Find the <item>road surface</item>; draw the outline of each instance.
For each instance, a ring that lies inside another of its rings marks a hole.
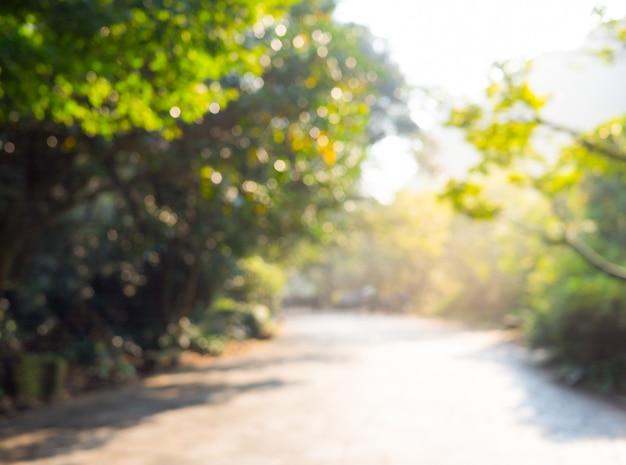
[[[528,354],[497,331],[471,331],[428,320],[349,313],[289,314],[282,336],[246,352],[200,365],[182,367],[115,390],[90,394],[69,403],[33,411],[0,426],[0,463],[66,465],[422,465],[597,465],[626,464],[626,412],[619,406],[554,383],[549,374],[533,366]]]

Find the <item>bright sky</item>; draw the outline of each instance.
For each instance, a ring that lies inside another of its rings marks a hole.
[[[609,17],[626,16],[626,0],[384,0],[339,0],[335,16],[339,21],[363,24],[369,27],[375,35],[386,42],[393,58],[403,71],[410,85],[440,87],[454,95],[463,96],[476,96],[485,87],[491,64],[499,60],[532,58],[547,52],[571,50],[580,46],[599,20],[591,14],[595,6],[603,4]],[[393,163],[388,163],[390,149],[400,146],[392,141],[388,141],[373,151],[372,161],[367,168],[364,181],[367,190],[374,192],[380,200],[389,201],[393,190],[405,184],[416,172],[406,151],[396,148]],[[416,115],[419,123],[428,124],[428,114]]]

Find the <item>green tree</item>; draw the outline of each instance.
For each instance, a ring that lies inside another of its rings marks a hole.
[[[0,294],[22,275],[39,233],[49,227],[60,213],[110,187],[105,177],[114,163],[115,153],[137,136],[136,130],[155,132],[168,140],[180,134],[181,121],[190,123],[210,111],[222,108],[240,94],[236,87],[220,85],[225,77],[247,73],[258,75],[264,71],[259,58],[265,51],[262,42],[255,40],[254,31],[264,31],[272,17],[285,14],[289,3],[270,1],[260,4],[249,1],[223,2],[206,1],[176,2],[129,1],[117,2],[90,2],[81,0],[63,2],[9,1],[0,5],[0,25],[3,31],[0,43],[0,156],[2,186],[0,212]],[[114,145],[105,140],[117,137]],[[132,138],[120,136],[133,131]]]
[[[486,92],[486,104],[465,106],[451,111],[450,124],[463,130],[468,141],[480,151],[481,160],[464,181],[451,181],[444,195],[460,210],[482,218],[509,217],[515,215],[516,205],[493,201],[484,187],[486,177],[495,171],[505,172],[511,184],[526,192],[541,194],[551,209],[541,222],[515,221],[517,227],[542,239],[552,249],[540,255],[529,275],[527,301],[531,308],[528,324],[529,337],[535,345],[549,349],[568,382],[575,383],[586,380],[606,390],[624,391],[624,343],[626,299],[623,286],[626,276],[622,243],[626,237],[626,226],[620,206],[624,202],[623,187],[626,177],[626,115],[615,118],[588,132],[573,131],[545,119],[541,111],[547,99],[533,92],[528,81],[528,68],[518,72],[506,72],[506,65],[502,65],[503,79],[493,83]],[[598,59],[617,60],[623,58],[626,35],[626,20],[605,21],[596,32],[596,38],[601,38],[602,48],[594,51]],[[536,139],[545,132],[570,136],[570,144],[563,147],[556,157],[545,156],[537,147]]]
[[[110,136],[136,128],[152,131],[163,130],[168,137],[176,135],[178,118],[188,123],[203,116],[212,104],[224,106],[239,95],[235,89],[222,89],[218,82],[225,76],[250,72],[258,75],[263,71],[259,58],[265,51],[247,30],[261,31],[265,29],[263,21],[284,14],[291,2],[265,1],[261,3],[247,0],[224,1],[202,0],[164,2],[131,0],[94,2],[82,0],[48,1],[10,1],[0,6],[0,23],[3,33],[0,43],[0,121],[4,124],[22,119],[40,121],[48,120],[68,126],[78,124],[86,135]]]
[[[368,31],[354,25],[337,25],[331,20],[332,1],[295,5],[286,16],[267,18],[243,33],[243,46],[255,51],[261,70],[237,68],[206,85],[238,98],[225,106],[214,100],[192,123],[169,115],[176,125],[156,131],[141,125],[127,130],[119,125],[117,132],[89,134],[82,123],[66,125],[47,120],[29,123],[23,117],[5,127],[5,144],[12,144],[12,153],[4,152],[0,161],[15,174],[7,178],[2,199],[3,217],[14,219],[4,235],[14,241],[1,243],[12,293],[20,294],[9,315],[32,335],[32,344],[44,344],[39,329],[50,335],[53,327],[65,326],[66,342],[89,333],[88,326],[108,329],[152,348],[169,326],[203,308],[229,284],[246,278],[241,267],[256,254],[268,261],[283,260],[291,245],[302,235],[318,240],[333,232],[332,212],[353,195],[366,146],[389,131],[409,132],[418,130],[408,119],[402,77],[384,54],[374,52]],[[31,215],[37,208],[44,210],[49,216]],[[45,241],[37,234],[46,231]],[[395,109],[390,117],[385,110]]]
[[[465,180],[451,180],[444,194],[458,209],[475,217],[492,218],[502,213],[504,205],[489,199],[481,185],[486,175],[495,170],[506,170],[511,183],[525,189],[533,189],[552,201],[554,217],[560,224],[541,233],[548,243],[568,245],[595,268],[617,279],[626,280],[626,269],[610,261],[584,241],[584,219],[570,208],[568,197],[580,184],[593,177],[611,177],[616,173],[623,173],[626,157],[624,142],[625,116],[608,121],[592,131],[581,133],[563,127],[545,119],[541,114],[548,97],[537,95],[530,87],[528,77],[531,64],[520,71],[507,72],[507,64],[497,65],[503,75],[502,79],[491,84],[486,91],[485,105],[472,104],[451,110],[449,124],[463,130],[468,141],[478,149],[481,159]],[[556,160],[540,152],[536,145],[536,139],[541,131],[570,135],[572,143],[562,149]],[[625,36],[623,19],[605,22],[599,29],[609,38],[612,46],[599,51],[605,56],[622,56]]]

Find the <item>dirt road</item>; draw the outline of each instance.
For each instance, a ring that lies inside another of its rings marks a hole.
[[[240,355],[223,358],[214,363],[178,369],[117,390],[87,395],[73,402],[32,412],[0,426],[0,463],[66,465],[348,465],[591,465],[626,464],[626,412],[617,406],[551,382],[550,375],[533,367],[525,351],[507,342],[505,334],[498,332],[470,331],[416,319],[344,313],[290,314],[281,337]]]

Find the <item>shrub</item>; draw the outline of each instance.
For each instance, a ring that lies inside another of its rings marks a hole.
[[[240,340],[248,338],[265,338],[271,336],[271,327],[272,321],[271,312],[268,307],[264,305],[239,302],[229,298],[219,298],[214,303],[211,308],[204,316],[200,322],[199,325],[203,334],[212,335],[223,335],[228,338],[233,339]]]
[[[13,395],[19,405],[26,406],[34,405],[43,402],[50,402],[58,399],[63,395],[68,373],[68,362],[63,358],[55,354],[43,354],[21,353],[10,363],[11,367],[10,374],[7,380],[7,384],[12,386]]]
[[[252,256],[237,260],[237,265],[238,273],[226,283],[229,296],[238,301],[245,302],[255,302],[266,306],[274,312],[278,310],[282,299],[281,293],[286,288],[287,276],[283,268],[275,264],[269,263],[259,256]]]
[[[528,328],[531,342],[536,347],[543,347],[549,349],[564,375],[574,372],[579,373],[575,378],[584,378],[590,383],[607,390],[626,391],[626,290],[623,284],[606,276],[592,272],[559,279],[550,285],[543,300],[531,317]]]

